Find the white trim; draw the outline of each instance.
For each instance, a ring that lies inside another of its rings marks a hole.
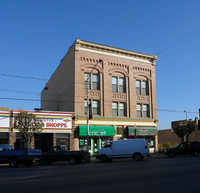
[[[131,57],[118,54],[104,52],[96,50],[92,50],[87,48],[84,48],[77,46],[76,49],[79,50],[90,52],[98,54],[100,54],[104,55],[117,57],[131,60],[136,61],[144,62],[150,64],[151,64],[153,63],[147,60],[139,59]]]

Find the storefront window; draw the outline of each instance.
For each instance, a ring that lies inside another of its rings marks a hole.
[[[87,139],[82,139],[84,138],[80,139],[79,140],[79,150],[85,150],[86,152],[87,148]],[[91,150],[91,139],[89,139],[89,150]]]
[[[9,144],[9,134],[7,133],[2,133],[4,132],[0,133],[0,144]]]
[[[69,138],[70,138],[68,133],[64,134],[56,134],[56,144],[60,146],[66,150],[69,150],[70,148],[70,143]]]

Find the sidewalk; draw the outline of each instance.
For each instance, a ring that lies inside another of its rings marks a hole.
[[[150,153],[150,158],[156,158],[154,159],[159,158],[167,158],[167,155],[163,154],[165,153],[160,153],[156,152],[154,153]]]

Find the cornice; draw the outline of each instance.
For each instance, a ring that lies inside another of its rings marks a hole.
[[[94,52],[106,55],[111,55],[121,57],[123,57],[127,59],[135,60],[143,62],[150,63],[153,65],[155,65],[157,58],[158,57],[154,55],[150,55],[141,53],[128,50],[126,50],[109,46],[98,44],[77,39],[75,42],[75,50],[82,50]]]

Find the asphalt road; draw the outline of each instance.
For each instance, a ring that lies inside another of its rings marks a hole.
[[[63,163],[60,163],[49,166],[42,166],[36,165],[30,168],[27,168],[22,166],[18,168],[10,168],[4,165],[0,165],[0,193],[34,193],[41,193],[45,192],[52,193],[59,193],[63,192],[72,193],[99,193],[106,192],[110,193],[117,192],[145,192],[150,193],[193,192],[200,192],[200,157],[183,157],[174,159],[166,158],[153,159],[149,158],[145,159],[141,162],[137,162],[130,159],[126,159],[116,160],[110,163],[101,163],[97,162],[87,163],[83,163],[79,165],[71,165]]]

